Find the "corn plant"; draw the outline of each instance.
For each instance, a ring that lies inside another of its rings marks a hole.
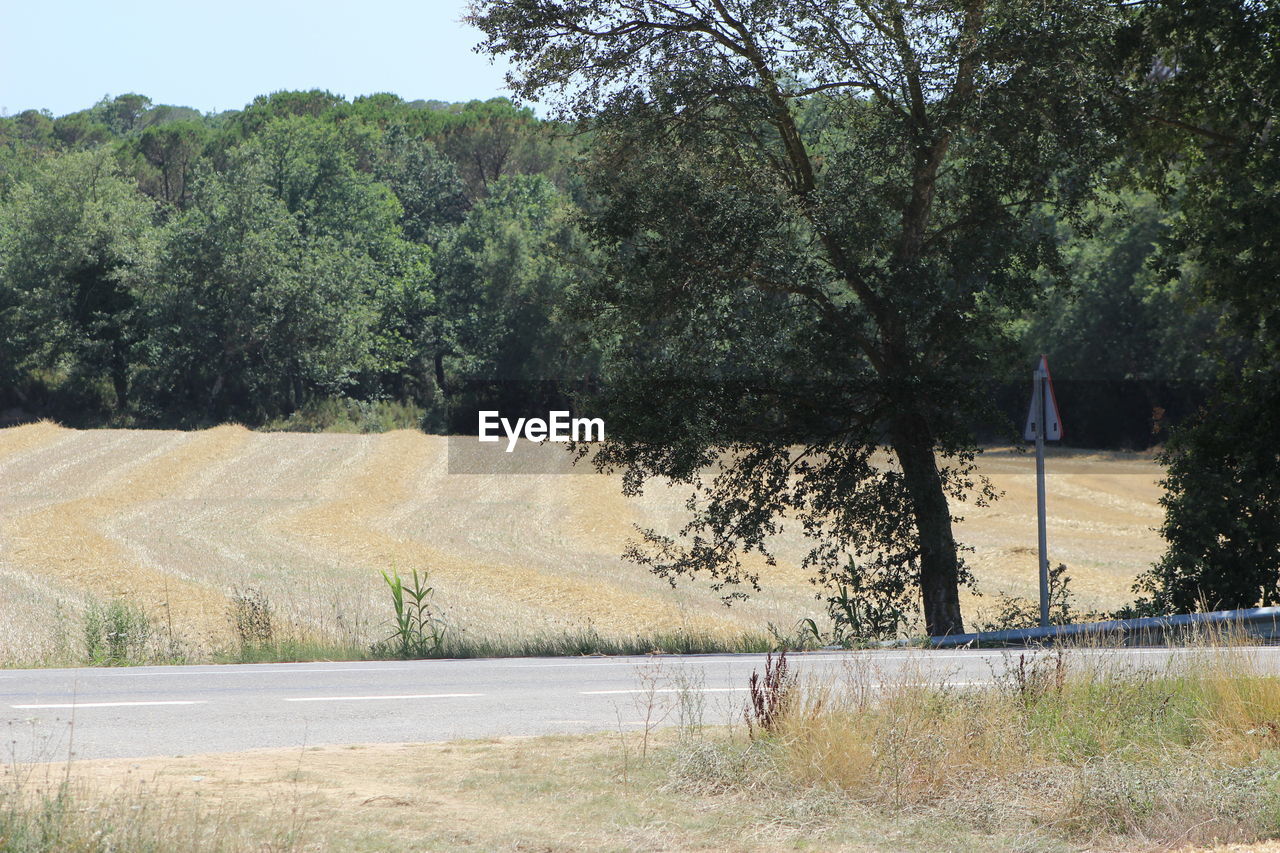
[[[440,656],[447,628],[444,622],[436,613],[431,600],[434,590],[427,584],[430,575],[425,572],[420,576],[418,570],[414,570],[411,582],[407,583],[394,568],[390,573],[383,571],[382,576],[391,593],[394,615],[395,630],[390,638],[374,646],[374,653],[391,653],[404,659]]]

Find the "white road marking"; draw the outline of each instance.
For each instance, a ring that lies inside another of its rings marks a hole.
[[[302,697],[286,698],[282,701],[291,702],[357,701],[430,699],[439,698],[464,698],[479,697],[485,695],[477,693],[444,693],[440,694],[416,694],[394,695],[358,696],[319,697]]]
[[[641,667],[660,662],[662,657],[656,657],[618,661],[585,661],[569,663],[534,664],[498,664],[498,668],[542,668],[575,667],[624,666]],[[732,663],[729,661],[713,661],[710,663]]]
[[[669,694],[686,692],[684,689],[674,688],[664,688],[662,689],[623,689],[588,691],[581,691],[579,695],[609,695],[632,694]],[[738,692],[746,692],[749,687],[726,687],[724,688],[689,688],[687,692],[707,693]]]
[[[69,709],[115,707],[164,706],[187,705],[207,704],[209,700],[166,700],[162,701],[135,701],[101,702],[59,703],[29,704],[18,704],[9,706],[15,709]]]

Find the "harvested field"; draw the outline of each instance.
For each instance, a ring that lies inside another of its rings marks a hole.
[[[759,566],[765,591],[727,609],[705,583],[674,588],[618,557],[635,523],[674,532],[683,514],[684,492],[654,484],[641,499],[623,499],[617,478],[593,474],[449,474],[448,439],[411,432],[370,435],[255,433],[232,425],[199,432],[99,430],[78,431],[38,424],[0,430],[0,662],[48,660],[75,638],[74,619],[89,597],[134,599],[193,650],[228,642],[227,597],[235,587],[259,586],[276,608],[276,618],[298,632],[363,644],[383,636],[387,613],[380,569],[430,570],[438,604],[451,624],[478,635],[593,629],[616,635],[686,630],[724,636],[763,631],[770,622],[788,632],[802,616],[819,616],[822,608],[799,566],[804,541],[789,534],[778,544],[779,566]],[[1062,451],[1050,459],[1050,542],[1053,561],[1068,564],[1080,608],[1112,608],[1129,600],[1131,579],[1160,554],[1158,468],[1144,456]],[[984,455],[981,468],[1006,495],[990,508],[963,507],[959,536],[976,551],[968,557],[983,592],[1035,595],[1034,465],[1029,455],[997,450]],[[558,456],[560,447],[529,448]],[[967,602],[970,615],[985,599]]]

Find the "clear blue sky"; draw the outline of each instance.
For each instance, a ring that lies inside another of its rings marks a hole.
[[[69,0],[0,0],[0,106],[9,116],[28,108],[47,108],[56,116],[91,106],[106,94],[142,93],[155,102],[189,106],[204,112],[240,108],[256,95],[283,89],[323,88],[346,96],[391,91],[410,101],[417,98],[462,101],[504,95],[503,69],[471,51],[481,34],[459,22],[467,0],[307,0]]]

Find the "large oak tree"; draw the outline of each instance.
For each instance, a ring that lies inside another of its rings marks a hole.
[[[509,82],[518,96],[543,101],[592,132],[587,162],[593,233],[611,261],[593,294],[615,362],[604,399],[613,435],[597,461],[624,469],[630,491],[656,475],[695,485],[693,519],[677,538],[650,531],[631,555],[666,577],[705,572],[734,589],[758,580],[743,553],[768,550],[781,524],[798,524],[814,541],[805,563],[832,589],[891,592],[918,583],[927,630],[934,636],[963,631],[958,589],[965,576],[948,501],[974,490],[972,425],[982,407],[981,382],[997,370],[1005,312],[1025,305],[1036,286],[1033,270],[1055,264],[1056,240],[1042,213],[1052,204],[1062,216],[1087,196],[1099,158],[1110,155],[1113,77],[1105,60],[1124,14],[1114,3],[1054,0],[474,0],[469,20],[488,36],[481,49],[513,61]],[[887,444],[897,464],[878,464],[873,453]]]

